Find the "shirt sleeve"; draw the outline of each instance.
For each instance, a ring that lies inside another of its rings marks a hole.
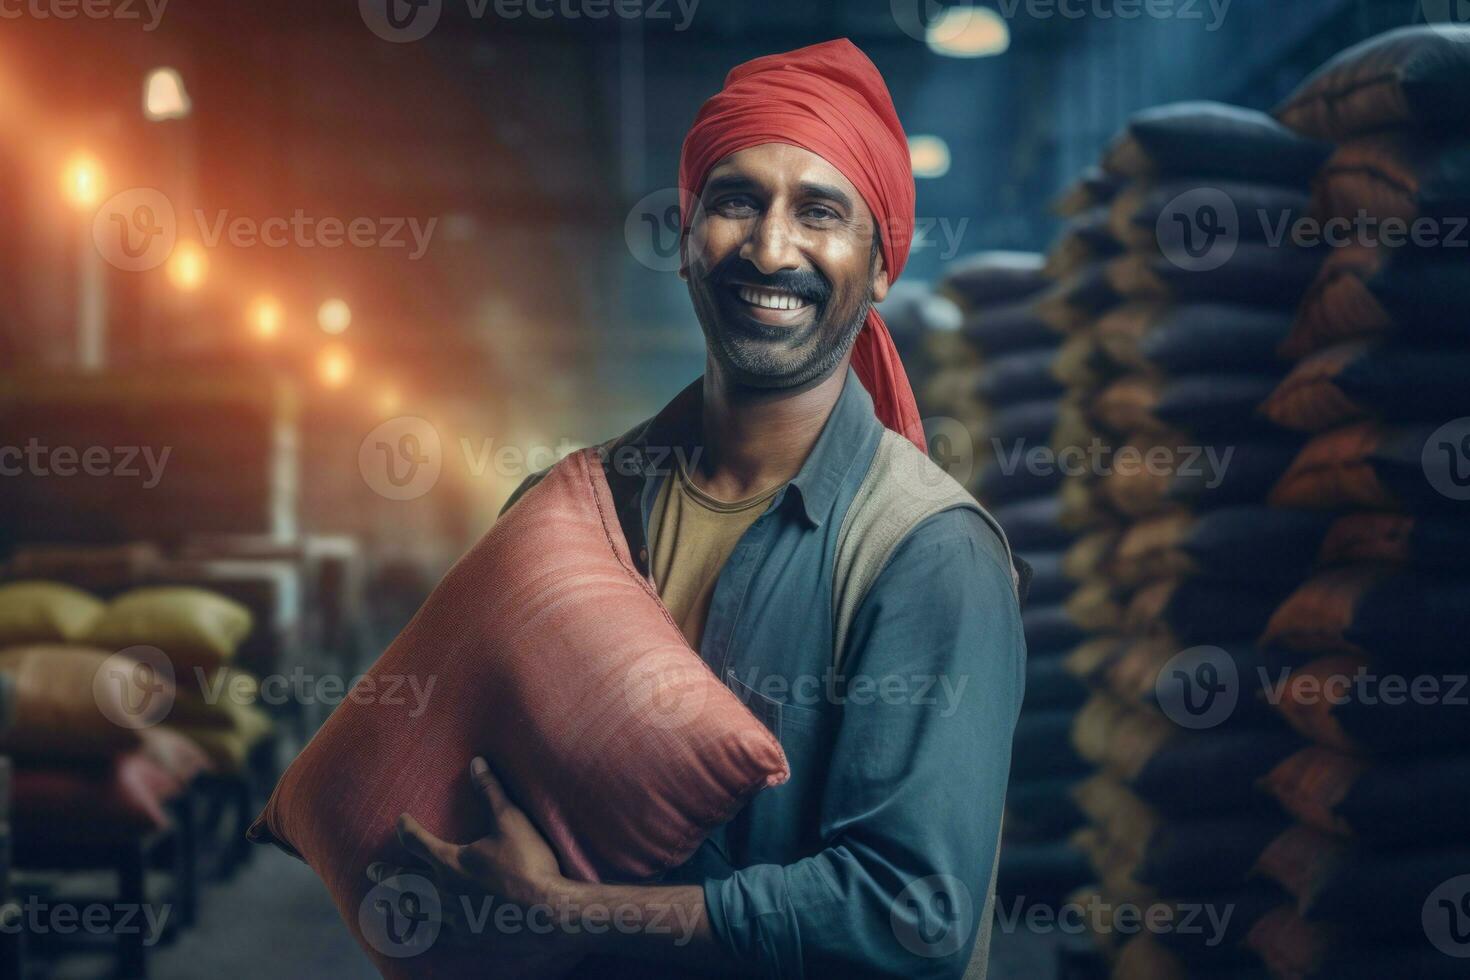
[[[705,900],[715,937],[735,960],[771,977],[869,976],[962,977],[975,943],[994,863],[1009,770],[1012,739],[1023,695],[1025,650],[1018,606],[1003,546],[991,528],[971,509],[953,509],[928,518],[910,533],[876,579],[853,621],[850,661],[843,666],[847,687],[821,807],[822,851],[790,865],[754,865],[704,882]],[[910,697],[856,697],[858,678],[878,692],[885,678],[904,678]],[[931,682],[927,698],[917,692]]]

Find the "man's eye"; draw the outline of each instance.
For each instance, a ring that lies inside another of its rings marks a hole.
[[[828,207],[819,205],[812,205],[804,209],[802,213],[803,218],[809,220],[825,222],[838,219],[839,215],[835,211]]]
[[[748,215],[756,210],[755,204],[750,198],[742,196],[721,199],[715,203],[714,210],[718,213],[731,216]]]

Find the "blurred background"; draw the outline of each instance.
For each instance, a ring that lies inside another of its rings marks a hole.
[[[1381,296],[1331,294],[1298,323],[1300,301],[1324,288],[1321,249],[1252,241],[1253,213],[1324,217],[1348,201],[1412,218],[1465,200],[1463,86],[1394,98],[1370,120],[1272,113],[1339,51],[1416,24],[1431,66],[1460,65],[1455,4],[1430,0],[999,0],[951,5],[925,0],[543,2],[14,0],[0,14],[0,578],[0,670],[14,722],[0,747],[9,757],[4,976],[372,976],[316,879],[291,858],[238,843],[277,774],[336,703],[318,690],[145,730],[98,723],[89,680],[122,647],[162,646],[251,683],[297,670],[349,679],[372,661],[528,473],[643,420],[703,371],[704,344],[676,269],[676,162],[687,125],[730,67],[756,56],[846,35],[878,64],[909,134],[919,193],[913,258],[887,311],[945,464],[998,512],[1039,573],[1026,625],[1032,658],[1001,877],[1005,909],[1217,899],[1236,915],[1228,935],[1202,953],[1089,916],[1086,930],[1019,924],[997,929],[994,976],[1348,976],[1341,957],[1449,977],[1470,933],[1437,933],[1417,889],[1467,872],[1460,758],[1435,756],[1466,724],[1441,712],[1396,742],[1403,716],[1344,733],[1337,721],[1239,712],[1150,778],[1235,787],[1192,808],[1149,793],[1137,777],[1184,728],[1159,691],[1181,649],[1213,645],[1185,665],[1253,676],[1268,618],[1297,670],[1324,654],[1383,652],[1365,639],[1313,648],[1272,612],[1332,565],[1322,604],[1347,603],[1423,558],[1428,571],[1385,616],[1457,623],[1456,556],[1422,557],[1424,540],[1461,541],[1463,516],[1384,478],[1382,493],[1342,491],[1329,473],[1286,494],[1276,482],[1316,433],[1376,419],[1438,428],[1456,418],[1460,339],[1437,333],[1387,367],[1336,346],[1419,321],[1466,322],[1451,300],[1463,266],[1430,275],[1437,300],[1407,312]],[[1084,446],[1098,433],[1135,447],[1236,446],[1238,479],[1213,499],[1169,474],[1146,486],[1003,468],[1002,445]],[[1204,187],[1240,210],[1223,273],[1179,284],[1193,244],[1154,240],[1172,205]],[[156,933],[58,928],[55,908],[149,902],[174,910]],[[1298,359],[1331,348],[1313,383],[1351,367],[1395,385],[1333,391],[1306,410],[1277,389]],[[1337,537],[1400,543],[1313,562],[1331,515],[1376,514]],[[1404,866],[1422,870],[1389,890],[1409,923],[1353,900],[1356,887]],[[1377,190],[1324,194],[1318,175],[1340,145],[1344,171],[1376,173]],[[1352,818],[1292,789],[1332,779],[1374,816]],[[1180,309],[1210,338],[1145,348]],[[1196,539],[1238,541],[1268,526],[1263,549],[1212,560]],[[1130,129],[1156,107],[1203,100],[1252,110],[1236,117],[1196,106]],[[1413,809],[1373,809],[1390,798],[1444,815],[1415,839]],[[1391,75],[1424,54],[1411,46],[1373,64]],[[1412,630],[1390,642],[1430,651],[1444,636]],[[1347,942],[1365,914],[1384,927],[1358,948]],[[1357,250],[1333,275],[1381,272]],[[1352,150],[1364,131],[1400,140]]]

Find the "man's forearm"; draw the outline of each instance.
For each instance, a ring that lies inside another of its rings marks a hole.
[[[580,942],[587,953],[629,957],[674,965],[697,966],[703,971],[738,975],[734,965],[723,961],[724,953],[711,928],[701,885],[621,885],[567,881],[559,885],[555,904],[565,903],[570,912],[570,921],[580,933]]]

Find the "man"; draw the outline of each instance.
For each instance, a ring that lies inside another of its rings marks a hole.
[[[841,39],[742,65],[702,109],[685,143],[680,171],[684,218],[681,269],[708,345],[706,371],[659,414],[607,448],[605,466],[639,572],[650,577],[694,649],[779,737],[791,766],[790,782],[761,794],[658,885],[606,885],[568,881],[546,841],[478,759],[471,769],[497,819],[493,835],[465,846],[438,841],[407,814],[399,821],[402,842],[450,889],[479,889],[524,906],[560,910],[555,941],[589,954],[584,975],[740,972],[785,976],[957,976],[982,965],[1012,734],[1023,689],[1024,655],[1015,576],[1003,533],[975,506],[949,505],[962,493],[947,475],[941,503],[897,540],[849,617],[834,589],[835,563],[851,551],[841,537],[859,500],[884,499],[871,533],[923,488],[905,483],[913,459],[894,451],[884,425],[923,447],[923,433],[907,381],[875,304],[902,270],[912,235],[914,190],[905,137],[880,74],[857,48]],[[838,618],[851,622],[845,637],[833,636]]]

